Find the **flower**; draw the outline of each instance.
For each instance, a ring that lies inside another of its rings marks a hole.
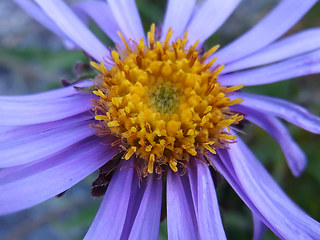
[[[44,25],[60,36],[71,49],[83,49],[93,60],[92,65],[101,72],[94,81],[84,81],[65,88],[28,96],[0,97],[1,154],[0,169],[0,215],[7,214],[31,207],[63,192],[99,168],[99,175],[92,187],[93,196],[104,195],[103,203],[84,239],[157,239],[158,233],[163,193],[166,197],[166,203],[169,239],[225,239],[214,184],[209,170],[211,166],[225,178],[254,214],[257,239],[264,224],[282,239],[320,239],[320,224],[308,216],[288,198],[237,134],[237,124],[244,118],[259,126],[272,135],[282,148],[293,174],[297,176],[305,169],[306,157],[278,118],[284,119],[313,133],[320,133],[320,119],[301,107],[281,99],[238,91],[244,86],[266,84],[291,78],[320,72],[319,29],[311,29],[277,40],[307,12],[317,1],[313,0],[283,0],[264,18],[254,27],[235,41],[219,50],[216,45],[203,54],[202,49],[204,41],[217,30],[233,11],[240,1],[205,1],[199,6],[192,0],[185,1],[183,5],[177,1],[169,0],[161,34],[157,40],[155,25],[151,25],[149,36],[145,37],[134,0],[103,1],[91,1],[77,4],[70,9],[62,0],[34,1],[14,0],[22,7]],[[116,48],[111,51],[92,34],[85,24],[87,17],[91,17],[116,44]]]

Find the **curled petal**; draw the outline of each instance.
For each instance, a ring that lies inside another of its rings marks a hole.
[[[300,106],[290,102],[277,98],[260,95],[245,93],[238,93],[237,96],[245,100],[241,103],[239,105],[253,109],[258,112],[266,113],[274,116],[282,118],[291,123],[303,128],[308,131],[318,134],[320,133],[320,118],[314,115],[313,115],[304,108]]]
[[[286,127],[282,124],[280,120],[279,120],[274,117],[266,115],[249,108],[238,105],[239,106],[234,106],[233,110],[239,111],[245,113],[245,118],[250,121],[257,125],[263,129],[268,133],[277,141],[281,148],[284,154],[290,168],[292,172],[295,176],[299,176],[305,168],[307,164],[307,158],[305,154],[296,142],[292,138],[289,132]]]

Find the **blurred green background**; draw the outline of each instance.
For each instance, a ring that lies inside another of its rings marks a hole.
[[[32,93],[59,87],[61,79],[73,80],[75,76],[72,70],[75,63],[80,61],[87,62],[86,57],[79,51],[72,52],[64,50],[61,42],[58,37],[51,33],[33,20],[9,0],[0,1],[0,95],[7,95]],[[81,239],[85,234],[92,221],[102,199],[90,197],[90,185],[96,175],[94,174],[70,190],[62,197],[53,199],[25,211],[0,218],[0,239],[48,239]],[[307,132],[292,125],[287,124],[294,138],[306,152],[309,160],[308,166],[304,174],[298,179],[294,178],[288,168],[283,155],[279,147],[271,137],[262,130],[249,123],[245,128],[242,136],[273,176],[293,200],[314,218],[320,222],[320,137]],[[305,107],[315,114],[320,115],[320,89],[319,74],[268,85],[245,88],[246,91],[264,94],[288,99]],[[275,0],[258,1],[254,0],[244,0],[229,19],[206,43],[207,47],[217,44],[226,45],[251,27],[269,11],[279,1]],[[250,212],[222,177],[217,189],[224,226],[228,239],[250,239],[252,235],[252,221]],[[137,0],[138,7],[141,15],[145,30],[149,29],[151,23],[157,23],[162,22],[167,1],[161,0]],[[311,27],[316,27],[320,25],[320,4],[318,3],[302,20],[289,31],[286,35]],[[166,239],[166,222],[161,224],[159,239]],[[92,25],[93,30],[106,43],[110,42],[96,26]],[[268,229],[264,239],[278,239]],[[67,1],[71,3],[78,1]]]

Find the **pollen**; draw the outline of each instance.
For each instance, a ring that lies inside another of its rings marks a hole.
[[[107,69],[103,64],[91,63],[100,73],[95,80],[96,89],[93,93],[98,96],[99,100],[93,100],[94,104],[95,118],[99,122],[96,127],[103,133],[113,134],[121,140],[121,146],[125,151],[123,158],[128,159],[134,156],[140,164],[145,175],[155,172],[160,174],[163,170],[171,168],[174,172],[187,167],[189,162],[194,159],[204,157],[208,152],[215,153],[217,148],[224,147],[228,143],[235,141],[236,137],[229,133],[230,126],[236,124],[243,119],[243,116],[229,110],[230,106],[240,103],[242,99],[237,99],[230,100],[230,95],[242,88],[242,85],[229,87],[221,86],[217,79],[224,66],[214,65],[216,59],[207,61],[216,51],[219,47],[218,45],[203,53],[197,49],[198,41],[192,45],[188,41],[186,31],[183,37],[170,41],[173,32],[170,28],[163,43],[155,39],[155,26],[152,24],[147,41],[141,39],[139,43],[128,41],[119,33],[124,45],[111,52],[111,60],[115,63],[111,69]]]

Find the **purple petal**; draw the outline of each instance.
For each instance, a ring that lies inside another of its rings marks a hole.
[[[286,32],[304,16],[318,0],[283,0],[265,17],[250,30],[230,44],[225,47],[214,56],[218,58],[219,63],[225,64],[239,59],[257,51],[261,49],[276,40]]]
[[[226,1],[216,0],[206,0],[200,7],[196,14],[192,19],[190,23],[187,28],[188,32],[188,38],[190,43],[192,44],[196,41],[199,40],[200,45],[218,29],[226,20],[229,17],[240,2],[240,0],[230,0]],[[180,6],[181,10],[183,8]]]
[[[265,223],[276,235],[281,236],[281,234],[277,232],[277,231],[260,212],[252,202],[249,197],[242,188],[242,187],[237,178],[234,170],[232,166],[228,152],[225,150],[218,150],[218,157],[217,155],[209,154],[210,158],[213,163],[214,166],[224,177],[236,192],[238,195],[251,210],[253,212]]]
[[[112,0],[108,0],[108,3],[117,22],[123,35],[128,39],[132,39],[138,43],[139,42],[141,38],[145,38],[145,36],[141,21],[138,10],[136,4],[134,0],[118,0],[116,1]]]
[[[13,1],[17,4],[26,12],[41,24],[57,35],[63,40],[68,42],[67,45],[69,45],[72,49],[71,45],[74,45],[68,36],[57,26],[55,22],[50,19],[38,6],[29,0],[15,0]]]
[[[144,195],[148,182],[149,178],[147,178],[139,179],[139,178],[136,171],[134,171],[133,175],[133,179],[132,181],[130,197],[125,221],[122,229],[122,233],[120,239],[128,239],[137,214],[141,204],[142,199]]]
[[[288,37],[282,39],[249,56],[241,59],[233,63],[225,65],[225,68],[223,69],[223,73],[227,73],[236,71],[261,65],[263,65],[279,61],[295,56],[315,50],[320,48],[320,28],[312,28],[292,35]]]
[[[247,107],[255,110],[255,111],[264,113],[279,117],[284,119],[291,123],[303,128],[308,131],[318,134],[320,133],[320,118],[314,115],[313,115],[304,108],[300,106],[290,102],[277,98],[260,95],[239,92],[236,96],[245,100],[239,105]]]
[[[162,30],[162,34],[161,41],[164,41],[167,33],[170,27],[173,29],[172,39],[175,39],[183,35],[190,18],[193,11],[196,0],[185,0],[182,5],[181,2],[177,0],[168,0],[167,3],[167,7],[166,11]]]
[[[56,129],[48,130],[47,131],[38,133],[38,134],[16,139],[8,142],[2,143],[0,147],[0,153],[1,159],[0,164],[0,168],[10,167],[27,163],[41,159],[47,157],[60,151],[70,146],[75,143],[95,134],[96,130],[95,130],[89,126],[90,121],[80,123],[71,125]]]
[[[221,76],[219,79],[222,85],[234,85],[243,84],[247,86],[251,86],[271,83],[285,80],[296,77],[314,74],[320,73],[320,50],[316,50],[316,51],[300,56],[278,63],[277,63],[263,67],[260,67],[255,69],[242,71]]]
[[[98,26],[108,35],[113,42],[118,43],[122,41],[117,33],[120,29],[120,28],[114,17],[109,5],[105,2],[99,1],[90,1],[86,2],[81,2],[74,5],[73,7],[82,11],[93,19]]]
[[[241,185],[248,196],[262,214],[285,239],[318,239],[320,236],[320,224],[306,214],[297,206],[287,196],[268,173],[247,146],[243,143],[241,139],[237,137],[238,143],[233,144],[229,151],[230,157],[234,170]]]
[[[223,227],[220,214],[215,188],[208,166],[201,162],[196,162],[196,169],[189,169],[188,173],[189,177],[190,185],[197,185],[197,188],[191,188],[193,197],[196,194],[195,209],[196,213],[198,222],[199,233],[201,239],[226,239],[226,236]],[[197,181],[194,183],[196,177]]]
[[[0,215],[8,214],[14,212],[36,205],[68,189],[86,177],[104,164],[114,155],[119,151],[115,148],[108,148],[100,144],[98,139],[95,137],[88,140],[84,141],[76,145],[62,153],[46,160],[23,168],[21,170],[0,179],[0,190],[2,193],[0,196]]]
[[[189,203],[192,203],[192,199],[191,195],[188,199],[189,194],[185,192],[185,189],[179,173],[173,173],[172,171],[168,171],[167,180],[167,216],[168,238],[170,240],[180,239],[189,240],[198,239],[198,232],[197,225],[195,217],[194,209],[190,207]]]
[[[127,168],[120,170],[121,167],[126,166],[132,166],[134,162],[123,160],[121,165],[116,171],[109,185],[101,205],[91,226],[83,240],[92,239],[105,239],[106,237],[110,239],[120,239],[121,234],[126,217],[130,196],[132,184],[133,176],[133,168]]]
[[[2,143],[14,140],[24,138],[22,137],[30,136],[43,133],[43,132],[57,128],[73,125],[77,123],[83,122],[93,118],[93,113],[87,112],[80,114],[64,119],[52,122],[45,123],[25,126],[0,126],[0,134],[1,136],[0,143]]]
[[[76,15],[63,1],[59,0],[35,0],[40,6],[47,14],[60,28],[69,38],[87,53],[99,62],[104,61],[106,57],[110,55],[110,52],[96,37],[82,22]]]
[[[0,126],[7,126],[26,125],[42,123],[60,120],[81,113],[88,111],[93,107],[92,103],[90,99],[95,98],[95,96],[90,94],[86,95],[82,94],[77,94],[69,97],[39,101],[24,101],[23,104],[20,100],[16,101],[4,100],[0,99],[0,113],[1,117],[0,122]]]
[[[284,154],[290,168],[293,174],[297,176],[301,175],[307,164],[307,158],[305,154],[296,142],[292,138],[289,132],[285,126],[277,119],[271,116],[266,115],[249,108],[240,105],[232,107],[232,109],[241,112],[245,114],[245,118],[250,121],[259,126],[267,132],[277,141],[281,148]]]
[[[263,237],[265,233],[266,229],[266,227],[260,219],[259,217],[258,217],[253,213],[252,212],[253,222],[254,229],[253,234],[253,238],[251,239],[256,240],[261,240]]]
[[[129,239],[135,240],[136,239],[158,239],[160,218],[161,208],[162,184],[162,180],[155,177],[156,176],[151,176],[147,183],[147,187],[143,196],[138,213],[137,214],[131,231]]]
[[[48,91],[39,93],[26,95],[12,96],[0,96],[0,100],[5,100],[26,101],[40,101],[44,100],[55,99],[69,96],[79,94],[79,92],[75,89],[75,85],[77,87],[89,87],[93,85],[93,81],[83,81],[73,85]]]

